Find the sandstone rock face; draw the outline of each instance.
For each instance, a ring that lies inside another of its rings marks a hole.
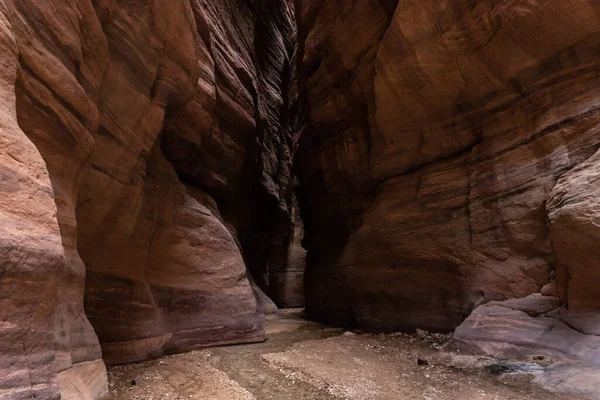
[[[455,345],[464,350],[481,352],[498,357],[528,358],[544,356],[552,360],[550,373],[537,378],[537,382],[552,390],[576,393],[587,398],[600,398],[600,303],[598,299],[597,285],[600,280],[600,268],[598,264],[598,209],[599,157],[597,152],[560,177],[551,192],[546,205],[551,239],[556,261],[555,278],[541,290],[547,296],[533,295],[523,299],[489,303],[476,309],[471,315],[455,332]]]
[[[479,306],[457,331],[457,342],[466,348],[502,356],[529,356],[538,351],[565,362],[576,360],[596,372],[600,313],[599,283],[600,107],[600,5],[594,0],[481,0],[236,1],[232,0],[68,0],[62,1],[0,0],[0,378],[0,399],[101,399],[107,396],[105,363],[131,362],[205,345],[259,341],[265,338],[260,318],[279,307],[307,305],[308,314],[323,321],[371,330],[454,330]],[[292,161],[299,183],[295,206]]]
[[[270,266],[269,273],[269,278],[270,296],[276,304],[282,307],[302,307],[305,305],[304,292],[304,272],[306,265],[306,251],[302,245],[302,240],[304,236],[304,226],[301,216],[299,203],[294,199],[292,214],[291,238],[288,249],[286,262]]]
[[[600,279],[600,250],[598,243],[600,232],[600,207],[597,199],[600,194],[600,152],[596,153],[561,177],[552,192],[547,205],[552,243],[556,256],[556,283],[558,295],[565,304],[563,319],[572,327],[584,333],[600,336],[600,295],[597,290]]]
[[[116,1],[71,0],[55,3],[27,0],[0,0],[0,139],[1,191],[0,314],[0,398],[75,398],[98,399],[107,396],[105,363],[129,362],[203,345],[264,340],[260,313],[246,274],[247,267],[256,270],[277,262],[275,245],[287,249],[292,206],[290,170],[292,135],[296,121],[291,110],[297,106],[294,5],[289,1],[239,2],[230,0]]]
[[[521,299],[513,299],[501,302],[493,301],[477,308],[454,333],[453,345],[462,351],[489,355],[504,359],[514,359],[532,362],[542,362],[548,366],[546,373],[535,378],[535,382],[553,391],[562,391],[580,395],[584,398],[600,398],[600,336],[578,331],[569,323],[564,321],[568,314],[567,310],[558,308],[562,301],[555,297],[536,294]]]
[[[322,320],[377,330],[415,329],[452,330],[479,304],[537,293],[548,283],[556,258],[559,295],[579,310],[598,310],[597,293],[589,294],[598,283],[596,234],[595,153],[600,145],[598,88],[600,8],[596,1],[407,1],[362,1],[349,2],[301,1],[299,15],[308,115],[295,158],[307,238],[308,264],[306,275],[307,312]]]

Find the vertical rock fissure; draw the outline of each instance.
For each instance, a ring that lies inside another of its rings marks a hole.
[[[250,159],[254,163],[248,169],[255,172],[253,179],[254,185],[250,192],[249,202],[252,210],[249,221],[249,231],[242,243],[250,272],[260,288],[272,297],[276,289],[271,287],[270,270],[282,269],[287,261],[287,248],[290,241],[289,230],[291,224],[292,182],[290,172],[291,162],[290,157],[294,131],[290,124],[289,111],[290,82],[292,78],[292,69],[290,65],[296,46],[295,40],[294,11],[290,9],[288,2],[269,1],[255,3],[254,14],[255,33],[254,42],[254,62],[257,67],[258,89],[255,101],[257,150]]]
[[[143,1],[0,1],[0,308],[6,310],[0,327],[0,375],[3,389],[31,397],[107,396],[105,363],[128,363],[208,345],[256,342],[265,340],[261,314],[280,307],[305,305],[317,321],[375,331],[426,329],[449,332],[460,325],[465,342],[479,334],[498,343],[504,336],[516,338],[514,349],[534,336],[558,349],[565,333],[586,363],[598,363],[589,338],[571,341],[573,331],[597,337],[600,297],[599,18],[594,0],[584,0],[566,10],[557,1],[516,6],[514,1],[236,1],[236,0]],[[545,313],[519,313],[519,304],[539,300],[553,310],[551,330]],[[499,304],[510,314],[472,326],[464,317],[474,312],[472,322]],[[516,316],[544,327],[539,337],[521,326],[503,329]],[[554,270],[557,289],[548,283],[548,271]]]

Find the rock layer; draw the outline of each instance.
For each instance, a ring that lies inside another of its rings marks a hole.
[[[598,241],[600,237],[600,209],[597,198],[600,193],[600,152],[597,152],[588,159],[578,165],[559,179],[550,196],[547,206],[552,243],[556,256],[556,284],[557,294],[566,306],[562,317],[568,324],[581,332],[600,336],[600,295],[596,287],[600,279],[600,270]]]
[[[264,340],[260,311],[246,276],[246,268],[258,269],[270,259],[274,242],[287,249],[292,189],[289,170],[294,119],[290,112],[296,101],[294,8],[292,2],[183,1],[106,1],[72,0],[52,4],[30,0],[0,1],[0,104],[2,216],[0,266],[0,298],[3,304],[0,343],[0,398],[72,398],[102,398],[107,395],[105,363],[129,362],[203,345]],[[267,245],[253,247],[257,237]]]
[[[564,318],[569,316],[567,310],[558,308],[561,302],[557,297],[534,294],[522,299],[513,299],[501,302],[494,301],[477,308],[454,333],[453,346],[464,352],[484,354],[503,359],[514,359],[540,363],[547,366],[545,373],[535,378],[535,382],[554,392],[567,392],[587,398],[600,398],[600,337],[575,330]]]
[[[570,279],[568,295],[597,311],[588,290],[599,282],[596,273],[582,265],[593,256],[587,218],[594,213],[593,196],[583,186],[592,179],[593,161],[588,160],[600,146],[598,105],[600,26],[599,6],[593,1],[413,1],[303,2],[299,14],[309,115],[301,135],[295,166],[301,185],[299,192],[306,230],[308,254],[307,281],[307,311],[321,320],[376,330],[415,329],[452,330],[480,303],[538,293],[548,281],[555,259],[566,267],[557,268],[557,277],[564,282],[560,268],[581,274]],[[574,240],[568,232],[576,221],[578,234],[589,239]],[[586,246],[584,255],[573,242]]]
[[[289,247],[287,250],[287,259],[285,263],[279,263],[275,265],[269,265],[269,293],[274,302],[281,307],[290,308],[305,306],[304,291],[304,272],[306,265],[306,250],[302,247],[302,242],[304,235],[304,226],[301,217],[300,208],[298,202],[294,199],[292,214],[292,224],[290,236]]]
[[[581,345],[567,356],[588,362],[585,348],[596,348],[600,313],[598,248],[599,127],[600,7],[595,0],[564,1],[468,0],[245,1],[225,0],[67,0],[53,3],[30,0],[0,0],[0,336],[0,399],[107,397],[105,363],[131,362],[205,345],[265,340],[260,314],[277,309],[266,293],[283,306],[303,304],[301,277],[305,276],[307,313],[325,322],[374,330],[453,330],[479,305],[456,333],[465,345],[487,351],[527,346],[538,337],[556,350],[565,343]],[[306,233],[304,240],[293,198],[292,158],[299,185],[296,190]]]

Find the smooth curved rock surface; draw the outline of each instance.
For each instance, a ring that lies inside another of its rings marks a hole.
[[[1,177],[0,294],[2,322],[0,333],[0,399],[69,398],[101,399],[107,395],[105,362],[112,363],[130,362],[205,345],[265,340],[262,317],[247,277],[247,269],[258,270],[269,261],[272,245],[288,248],[292,193],[290,159],[295,120],[290,111],[298,96],[293,58],[296,47],[294,9],[292,2],[185,1],[111,1],[71,0],[51,3],[28,0],[0,0],[0,85]]]
[[[305,298],[308,314],[321,321],[375,331],[415,330],[448,331],[456,328],[467,346],[492,353],[524,348],[537,352],[536,341],[592,371],[600,320],[598,245],[600,116],[600,5],[594,0],[466,0],[246,1],[224,0],[66,0],[62,1],[0,0],[0,377],[0,399],[101,399],[107,396],[105,363],[132,362],[201,346],[264,340],[263,314],[278,311],[269,294],[280,306],[301,305]],[[296,223],[295,189],[305,226]]]
[[[600,309],[600,295],[597,290],[600,279],[599,244],[600,234],[600,205],[597,198],[600,193],[600,152],[596,153],[561,177],[552,192],[547,205],[552,243],[556,256],[556,279],[558,295],[566,304],[571,315],[581,317],[585,314],[592,314]],[[600,316],[595,317],[595,328],[590,327],[593,333],[600,335]]]
[[[555,297],[535,294],[521,299],[513,299],[501,302],[493,301],[477,308],[455,331],[452,345],[460,351],[487,355],[503,359],[521,360],[530,362],[541,363],[547,367],[545,373],[536,377],[534,382],[554,392],[566,392],[587,398],[600,399],[600,337],[579,331],[564,320],[566,310],[558,308],[561,301]]]
[[[287,252],[287,259],[285,263],[279,263],[275,265],[269,265],[269,280],[270,296],[277,305],[286,308],[296,308],[305,306],[304,289],[304,273],[306,266],[306,251],[303,247],[302,242],[304,235],[304,226],[301,217],[300,207],[296,199],[294,198],[292,213],[292,222],[289,245]]]
[[[557,184],[562,176],[591,157],[600,145],[598,84],[600,29],[599,6],[595,1],[410,1],[301,2],[300,20],[308,114],[295,157],[295,168],[301,184],[299,191],[306,231],[308,254],[306,289],[308,313],[321,320],[374,330],[422,329],[446,331],[457,327],[477,304],[537,293],[549,282],[556,256],[569,266],[578,252],[565,222],[552,223],[552,209],[548,212],[554,187],[573,183]],[[591,287],[598,284],[596,273],[590,272],[581,275]],[[593,208],[591,197],[577,213],[582,217]],[[587,192],[580,183],[568,197]],[[564,241],[565,250],[551,248]]]

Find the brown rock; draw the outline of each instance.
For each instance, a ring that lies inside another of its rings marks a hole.
[[[73,398],[100,399],[107,394],[105,369],[101,356],[109,363],[134,361],[204,345],[264,340],[261,316],[246,274],[267,264],[274,243],[287,250],[291,207],[290,157],[295,120],[289,110],[296,106],[295,69],[295,24],[292,2],[239,3],[227,0],[96,2],[87,0],[52,3],[25,0],[0,2],[0,137],[1,212],[0,293],[3,325],[0,332],[0,398]],[[261,239],[261,247],[253,248],[255,238]]]
[[[308,263],[306,274],[307,309],[313,318],[375,330],[415,329],[450,330],[457,326],[477,304],[536,293],[546,284],[555,259],[549,238],[548,215],[552,190],[559,177],[594,154],[599,146],[597,87],[598,9],[595,2],[528,2],[525,6],[511,0],[474,2],[458,0],[444,3],[429,1],[307,2],[300,10],[309,116],[299,142],[295,168],[301,184],[299,193],[307,235]]]
[[[105,363],[131,362],[206,345],[264,341],[263,314],[277,312],[277,306],[306,306],[309,315],[327,322],[373,330],[457,330],[457,343],[467,349],[502,356],[547,355],[564,363],[560,390],[577,389],[569,362],[576,360],[585,368],[584,377],[596,370],[600,314],[599,213],[600,177],[599,88],[600,9],[595,0],[535,2],[450,0],[264,1],[202,0],[178,1],[0,0],[0,399],[105,398],[107,394]],[[593,393],[597,381],[589,378],[581,393]],[[295,206],[292,157],[299,182]]]
[[[558,293],[561,299],[567,303],[569,312],[600,312],[600,295],[597,288],[600,283],[600,268],[598,240],[600,236],[600,211],[598,205],[598,196],[600,192],[600,154],[597,152],[588,159],[580,163],[561,177],[552,191],[547,205],[552,243],[556,256],[556,279]]]
[[[0,239],[3,250],[0,254],[0,259],[2,282],[0,288],[0,355],[0,375],[3,376],[0,397],[7,397],[10,391],[18,390],[23,393],[20,398],[29,398],[34,395],[51,396],[57,393],[58,385],[53,365],[55,359],[53,334],[55,301],[58,283],[51,272],[64,263],[64,251],[61,245],[58,225],[54,217],[56,210],[53,200],[50,180],[41,156],[19,127],[16,119],[14,86],[18,53],[3,10],[0,8],[0,49],[2,56],[0,67],[0,122],[2,149],[0,153],[2,165],[0,174],[2,223],[0,229]],[[36,376],[37,384],[36,391],[31,387],[31,372]],[[35,300],[40,297],[50,300],[47,304],[40,304]],[[27,361],[30,355],[39,361],[32,365]],[[42,280],[44,273],[52,278]],[[37,327],[37,331],[30,328]]]
[[[278,265],[269,265],[269,281],[270,296],[280,307],[302,307],[305,305],[304,294],[304,272],[306,265],[306,251],[302,246],[302,240],[304,236],[304,226],[300,214],[300,208],[298,203],[295,199],[292,214],[292,219],[293,223],[292,227],[291,238],[287,252],[287,261]]]

